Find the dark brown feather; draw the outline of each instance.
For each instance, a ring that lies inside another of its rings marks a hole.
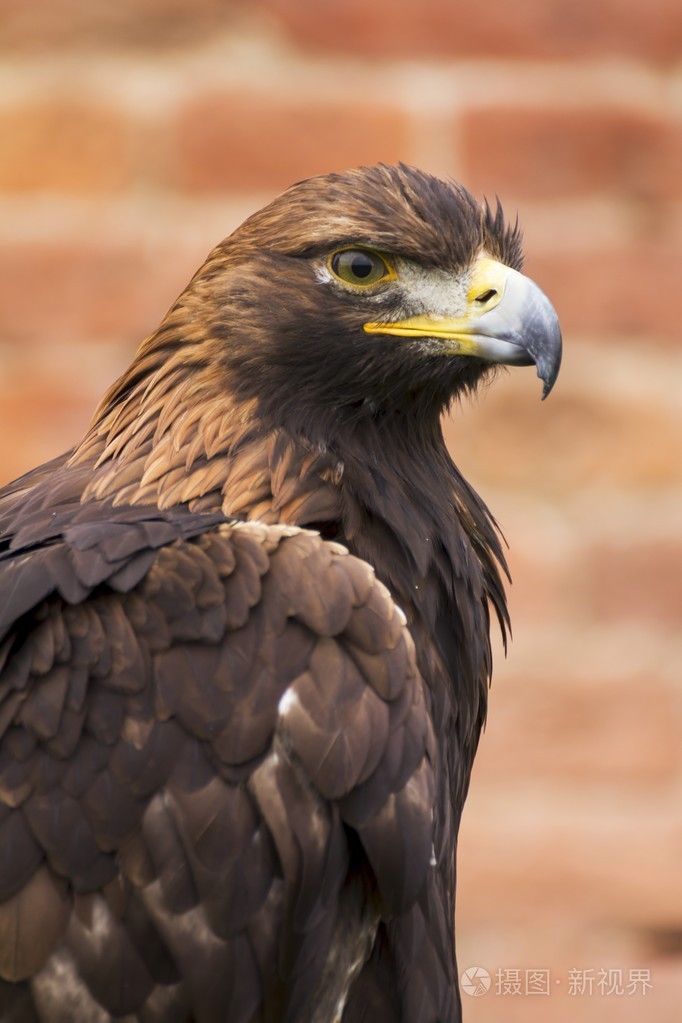
[[[349,312],[330,303],[309,267],[336,246],[362,243],[453,272],[463,271],[482,248],[513,266],[520,265],[519,234],[462,190],[406,168],[374,168],[302,183],[267,207],[216,248],[127,372],[105,396],[81,445],[0,491],[0,924],[0,1015],[9,1021],[52,1023],[219,1023],[375,1023],[452,1023],[459,1018],[452,929],[456,830],[485,709],[490,669],[489,604],[506,627],[500,542],[491,516],[451,463],[440,432],[439,414],[453,395],[473,388],[486,368],[474,360],[463,368],[416,362],[408,346],[388,348],[364,337]]]

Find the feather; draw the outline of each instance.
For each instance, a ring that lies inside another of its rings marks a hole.
[[[14,895],[0,904],[0,978],[11,981],[19,981],[29,977],[40,969],[63,934],[68,922],[70,905],[65,883],[56,880],[47,867],[41,867],[32,874],[31,879]]]
[[[189,793],[175,785],[170,788],[171,807],[191,865],[192,873],[212,930],[222,938],[232,937],[242,932],[251,918],[264,904],[272,883],[274,860],[272,844],[256,813],[252,800],[244,788],[227,784],[215,776],[203,789]]]
[[[42,679],[39,685],[33,687],[22,707],[20,718],[22,724],[42,739],[49,739],[56,734],[60,721],[69,682],[67,666],[62,666],[61,670],[57,669]]]
[[[0,823],[0,904],[4,902],[24,886],[33,875],[43,859],[43,852],[28,828],[24,815],[21,811],[13,809],[5,812]]]
[[[454,859],[458,824],[485,710],[491,665],[491,608],[505,633],[504,558],[494,519],[451,462],[444,445],[439,418],[453,398],[476,388],[489,363],[438,351],[435,340],[376,336],[366,323],[424,312],[424,295],[410,290],[431,276],[430,301],[449,280],[448,303],[467,290],[480,251],[516,269],[520,266],[519,232],[460,188],[408,168],[376,167],[302,182],[256,214],[213,251],[127,370],[105,395],[81,444],[0,491],[0,1012],[11,1023],[219,1023],[349,1023],[362,1020],[455,1023],[460,1019],[454,955]],[[334,279],[334,252],[351,244],[365,246],[405,279],[361,287]]]
[[[100,895],[76,895],[66,938],[75,968],[97,1003],[113,1016],[124,1016],[139,1009],[153,990],[154,982],[139,952],[131,941],[126,928],[114,918],[104,898]]]

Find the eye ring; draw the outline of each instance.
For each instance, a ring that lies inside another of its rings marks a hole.
[[[331,253],[327,261],[327,266],[332,275],[345,284],[360,289],[367,289],[379,283],[395,280],[397,276],[394,269],[385,257],[372,250],[359,247],[348,247]]]

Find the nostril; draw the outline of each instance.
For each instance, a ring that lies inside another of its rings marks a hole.
[[[489,289],[477,297],[476,297],[475,301],[480,304],[485,304],[490,300],[497,295],[497,289]]]

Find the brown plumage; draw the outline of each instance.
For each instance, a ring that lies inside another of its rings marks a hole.
[[[506,629],[502,555],[494,521],[447,456],[439,416],[456,395],[472,390],[495,362],[535,363],[548,390],[558,371],[561,337],[545,297],[521,275],[519,233],[461,189],[407,168],[378,167],[297,184],[218,246],[102,403],[79,446],[0,491],[0,1018],[15,1023],[175,1023],[324,1023],[357,1021],[451,1023],[459,1018],[453,927],[456,834],[486,704],[490,673],[489,606]]]

